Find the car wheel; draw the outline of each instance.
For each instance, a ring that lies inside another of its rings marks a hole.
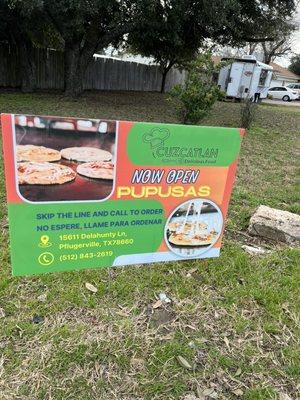
[[[288,95],[284,95],[282,99],[282,100],[288,102],[286,101],[290,101],[290,97]]]

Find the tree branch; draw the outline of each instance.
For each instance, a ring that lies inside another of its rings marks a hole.
[[[240,39],[246,42],[253,43],[258,43],[262,42],[261,43],[270,41],[272,42],[276,39],[273,37],[259,38],[255,38],[241,37]]]

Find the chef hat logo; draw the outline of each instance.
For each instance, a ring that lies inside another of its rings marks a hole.
[[[152,130],[148,132],[143,135],[143,140],[145,143],[149,143],[152,151],[153,151],[157,148],[162,147],[164,144],[165,140],[169,138],[170,134],[169,130],[165,128],[153,128]]]

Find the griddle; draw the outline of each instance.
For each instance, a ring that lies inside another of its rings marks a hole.
[[[51,124],[46,128],[40,129],[32,127],[23,127],[16,125],[16,143],[24,145],[29,144],[51,148],[59,151],[64,148],[71,147],[93,147],[102,149],[111,152],[114,160],[116,129],[116,123],[112,121],[105,121],[108,125],[108,131],[103,133],[92,131],[60,130],[51,128]],[[109,196],[112,192],[113,184],[113,180],[95,179],[82,176],[77,174],[75,180],[64,184],[46,185],[19,185],[19,191],[24,198],[30,201],[37,202],[56,201],[101,200]],[[58,163],[69,167],[76,171],[78,165],[83,164],[75,161],[70,161],[62,158]],[[63,121],[63,119],[54,118],[57,120]]]

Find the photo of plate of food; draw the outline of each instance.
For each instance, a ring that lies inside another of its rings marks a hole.
[[[185,256],[196,256],[206,251],[216,243],[222,231],[223,221],[223,216],[218,206],[209,200],[201,199],[194,199],[181,204],[174,211],[169,217],[165,226],[165,240],[167,245],[171,251],[178,255]]]
[[[91,200],[96,201],[108,198],[112,191],[115,172],[116,121],[88,120],[69,118],[15,115],[15,157],[17,184],[19,192],[24,199],[33,202],[50,202]]]

